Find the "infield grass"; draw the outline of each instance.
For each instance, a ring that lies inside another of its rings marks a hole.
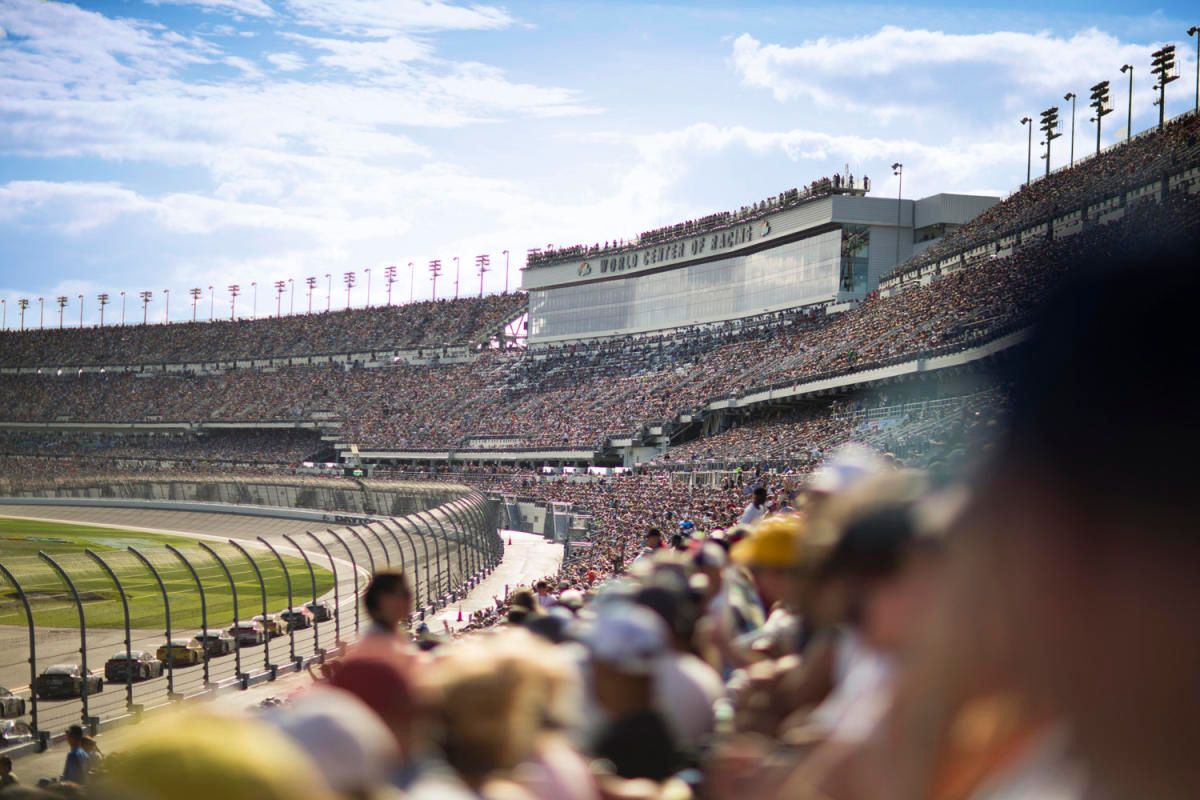
[[[119,595],[111,579],[84,551],[89,548],[107,562],[120,580],[128,599],[132,628],[163,628],[164,604],[158,583],[144,565],[126,549],[133,546],[158,569],[168,594],[173,635],[188,636],[201,626],[201,603],[196,581],[180,560],[164,546],[170,544],[182,552],[194,567],[204,588],[209,628],[226,627],[233,621],[233,602],[228,579],[213,557],[198,547],[195,540],[185,537],[89,525],[0,518],[0,563],[11,571],[29,598],[36,626],[78,628],[78,614],[69,590],[50,565],[37,556],[43,551],[65,569],[82,598],[87,626],[122,628],[124,617]],[[240,616],[245,620],[262,612],[262,591],[251,564],[228,543],[205,540],[226,561],[235,583]],[[245,544],[261,571],[270,614],[288,606],[285,573],[270,552]],[[312,579],[301,557],[283,555],[296,607],[312,599]],[[0,624],[26,625],[25,613],[13,587],[0,576]],[[331,589],[333,584],[331,572],[313,563],[318,597]],[[281,553],[293,549],[286,543],[280,546]]]

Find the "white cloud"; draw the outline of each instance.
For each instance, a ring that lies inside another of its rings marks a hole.
[[[258,17],[271,17],[276,15],[273,9],[263,0],[145,0],[152,5],[183,5],[196,6],[208,11],[216,11]]]
[[[287,72],[300,71],[306,67],[306,62],[303,57],[296,53],[290,52],[269,53],[265,59],[272,64],[278,71]]]
[[[404,72],[408,62],[429,58],[433,49],[428,43],[409,36],[391,36],[382,40],[358,41],[292,34],[286,34],[287,37],[315,49],[329,53],[317,58],[318,63],[357,74],[388,73]]]
[[[503,9],[482,5],[463,6],[441,0],[285,0],[286,6],[300,23],[345,33],[375,36],[384,36],[401,31],[480,30],[503,28],[512,24],[513,20]]]

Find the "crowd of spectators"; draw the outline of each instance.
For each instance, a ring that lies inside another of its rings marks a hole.
[[[87,366],[230,362],[236,360],[302,357],[319,355],[419,349],[485,343],[523,312],[525,300],[522,294],[502,294],[483,297],[432,301],[256,319],[221,320],[163,325],[113,325],[91,328],[0,331],[0,367]]]
[[[156,459],[202,463],[208,462],[292,466],[310,460],[324,448],[319,432],[307,431],[269,430],[216,430],[199,434],[187,433],[122,434],[78,432],[70,433],[49,433],[17,430],[0,431],[0,457],[44,456],[49,457],[128,459]]]
[[[892,275],[920,270],[942,259],[965,252],[1065,214],[1111,198],[1121,192],[1138,188],[1200,162],[1200,113],[1183,114],[1168,122],[1163,131],[1144,134],[1127,142],[1110,147],[1096,156],[1078,161],[1074,166],[1059,170],[1033,182],[985,211],[895,270]]]
[[[813,181],[804,187],[789,189],[777,195],[732,211],[720,212],[647,231],[628,241],[620,239],[587,245],[582,244],[556,248],[552,246],[532,251],[527,255],[527,266],[536,267],[569,259],[590,258],[619,252],[626,249],[662,243],[720,230],[759,219],[765,215],[795,207],[809,201],[825,197],[837,192],[856,189],[856,180],[852,174],[835,173],[832,177],[824,177]],[[870,179],[864,176],[858,183],[858,189],[865,193],[870,190]]]

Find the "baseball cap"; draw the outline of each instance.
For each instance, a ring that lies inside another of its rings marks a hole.
[[[669,636],[666,624],[659,615],[647,608],[625,601],[603,603],[584,639],[594,658],[621,671],[633,674],[650,674],[658,659],[667,652]]]
[[[731,549],[730,558],[736,564],[778,569],[791,569],[801,566],[809,558],[805,546],[805,522],[800,516],[788,514],[770,517],[754,525],[749,535]]]

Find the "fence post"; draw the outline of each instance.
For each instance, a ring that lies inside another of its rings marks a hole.
[[[459,535],[454,538],[460,575],[459,587],[463,586],[469,578],[465,561],[465,535],[461,532],[456,531]],[[449,503],[441,506],[436,510],[441,512],[447,518],[447,522],[451,524],[451,529],[458,524],[456,516],[451,522],[453,503]],[[449,543],[449,533],[431,510],[430,514],[438,523]]]
[[[347,531],[363,546],[367,556],[372,576],[376,573],[376,567],[374,558],[366,542],[361,535],[352,527],[347,527]]]
[[[267,593],[261,571],[253,558],[245,548],[232,538],[227,541],[247,560],[255,574],[260,587],[262,608],[261,612],[265,621],[267,614]],[[268,634],[264,639],[264,669],[274,675],[275,669],[270,660],[270,638]],[[241,621],[235,619],[235,624]],[[239,650],[242,645],[238,644]]]
[[[180,560],[191,575],[197,586],[201,605],[201,628],[204,638],[203,643],[203,684],[206,690],[210,687],[210,673],[209,656],[207,640],[208,628],[206,594],[201,579],[193,566],[177,548],[168,543],[164,547]]]
[[[160,574],[150,561],[136,548],[130,546],[126,549],[139,560],[151,573],[158,585],[163,599],[168,659],[168,700],[177,700],[174,691],[173,677],[174,665],[174,652],[170,644],[172,638],[170,606],[168,593]]]
[[[51,566],[65,584],[70,592],[75,603],[79,621],[80,637],[81,668],[83,678],[81,682],[82,720],[84,728],[95,731],[91,724],[89,712],[89,693],[88,680],[90,673],[88,667],[86,629],[86,622],[82,602],[74,583],[60,565],[44,551],[39,551],[37,556]]]
[[[354,624],[355,634],[357,636],[360,628],[359,607],[359,599],[360,593],[359,582],[360,578],[356,560],[351,549],[345,541],[331,529],[327,529],[326,532],[335,538],[342,546],[346,551],[351,562],[355,589],[355,600],[354,604],[355,618]]]
[[[312,602],[315,607],[317,603],[317,593],[315,573],[310,560],[306,552],[288,535],[284,534],[282,538],[294,547],[301,555],[308,571],[310,576],[312,595]],[[317,619],[317,613],[313,609],[314,652],[323,657],[324,654],[319,645],[319,622]]]
[[[434,553],[437,560],[435,567],[437,579],[433,588],[438,595],[436,599],[440,599],[443,593],[441,586],[441,577],[443,570],[441,565],[442,555],[442,548],[438,546],[432,525],[426,517],[424,512],[419,511],[414,514],[422,523],[428,534],[428,539],[434,540]],[[447,576],[447,584],[449,571],[447,567],[445,571]]]
[[[427,529],[423,534],[421,529],[428,526],[423,520],[418,528],[418,522],[409,515],[403,518],[412,523],[416,535],[416,540],[421,542],[424,555],[424,562],[426,581],[426,606],[434,603],[437,590],[437,581],[431,577],[431,561],[436,568],[436,560],[430,557],[429,546],[429,539],[433,536]]]
[[[455,503],[462,503],[460,507],[469,522],[466,529],[470,534],[472,555],[472,572],[476,575],[481,575],[485,567],[485,562],[481,532],[483,527],[475,500],[474,493]]]
[[[289,572],[285,562],[274,546],[262,537],[255,537],[258,541],[268,548],[277,560],[284,575],[288,601],[289,618],[294,612],[293,590]],[[290,660],[298,672],[300,667],[295,652],[295,631],[289,619],[289,645]]]
[[[131,624],[128,600],[122,584],[113,570],[100,556],[90,549],[85,549],[84,553],[104,571],[113,583],[118,592],[122,607],[124,628],[124,641],[126,653],[126,706],[128,712],[133,713],[134,709],[133,694],[133,666],[130,662],[132,658]]]
[[[407,517],[393,517],[392,519],[397,525],[400,532],[404,534],[410,545],[414,566],[412,572],[414,591],[414,597],[420,606],[419,577],[420,559],[418,555],[414,538],[406,526]],[[429,573],[428,560],[426,560],[426,594],[429,595]]]
[[[30,678],[29,683],[31,698],[30,706],[32,727],[35,735],[40,741],[40,733],[38,727],[38,706],[36,693],[33,689],[36,679],[36,647],[35,624],[30,605],[26,593],[9,570],[0,563],[0,573],[13,586],[19,600],[24,609],[28,624]]]
[[[370,534],[380,546],[383,552],[384,558],[384,567],[389,566],[391,562],[390,554],[387,552],[386,544],[382,538],[368,523],[364,525],[360,526]]]
[[[344,648],[345,644],[341,637],[340,628],[341,605],[339,591],[340,585],[335,560],[326,546],[312,531],[305,532],[320,548],[326,556],[330,564],[331,572],[333,577],[334,601],[335,648]]]
[[[460,550],[460,568],[463,572],[463,582],[466,583],[475,576],[477,565],[473,557],[472,548],[468,546],[468,536],[471,532],[471,528],[469,515],[461,514],[464,510],[459,504],[462,500],[456,500],[444,507],[447,514],[453,518]],[[466,566],[462,566],[464,557]]]
[[[386,532],[396,546],[398,551],[401,568],[404,569],[405,565],[405,561],[399,540],[395,533],[390,527],[385,520],[374,520],[365,526],[369,528],[374,525],[377,524]]]
[[[233,621],[235,625],[239,620],[239,610],[236,583],[226,563],[216,551],[202,541],[197,541],[198,546],[212,557],[218,564],[224,573],[230,586],[233,610]],[[240,647],[235,644],[234,650],[235,660],[235,675],[245,688],[246,682],[241,667]]]

